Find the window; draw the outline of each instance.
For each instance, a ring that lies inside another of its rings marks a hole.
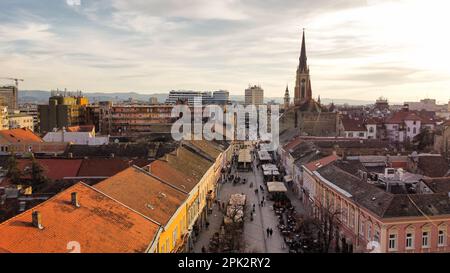
[[[380,231],[377,229],[375,229],[374,237],[374,241],[379,242],[380,242]]]
[[[415,126],[413,129],[413,134],[417,134],[417,128]]]
[[[390,234],[389,237],[389,250],[396,250],[397,248],[397,234]]]
[[[428,248],[429,246],[429,231],[424,231],[422,234],[422,247],[424,248]]]
[[[372,240],[372,227],[370,223],[368,223],[367,230],[367,240],[370,241]]]
[[[354,208],[350,208],[350,212],[349,225],[350,227],[354,227],[355,225],[355,212]]]
[[[364,236],[364,229],[365,225],[364,221],[360,218],[359,233],[361,236]]]
[[[440,228],[439,232],[438,230],[438,246],[441,247],[446,245],[446,233],[444,229],[443,228]]]
[[[172,248],[175,248],[177,242],[178,236],[178,227],[176,227],[173,232],[172,244]]]
[[[406,243],[405,247],[408,249],[414,248],[414,236],[412,232],[407,232],[406,235]]]
[[[343,223],[347,223],[348,221],[348,210],[346,205],[344,205],[342,211],[342,221]]]

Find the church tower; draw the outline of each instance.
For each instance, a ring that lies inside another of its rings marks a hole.
[[[284,109],[285,109],[289,108],[290,102],[290,98],[288,86],[287,86],[285,91],[284,100]]]
[[[298,69],[297,70],[296,79],[296,83],[294,101],[295,105],[300,105],[305,102],[312,100],[312,92],[311,83],[308,64],[307,63],[305,33],[303,29],[303,33],[301,50]]]

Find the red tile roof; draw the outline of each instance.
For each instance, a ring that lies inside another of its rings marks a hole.
[[[96,190],[82,183],[79,183],[35,207],[23,213],[0,224],[0,252],[25,253],[69,253],[67,246],[69,242],[79,242],[81,253],[121,253],[144,252],[151,244],[158,232],[159,227],[156,223]],[[31,224],[33,211],[41,212],[43,229],[38,229]],[[78,194],[80,207],[77,208],[70,203],[72,191]]]
[[[18,129],[4,130],[0,131],[0,139],[5,142],[10,143],[28,143],[39,142],[43,142],[43,140],[38,136],[28,129],[24,128],[22,129]]]
[[[65,177],[76,177],[81,165],[82,160],[78,159],[36,159],[37,162],[43,167],[45,176],[52,180],[61,180]],[[31,159],[18,159],[17,161],[19,169],[23,172],[31,167]],[[23,178],[30,178],[30,174],[25,174]]]
[[[342,123],[345,131],[366,131],[367,129],[364,124],[362,119],[355,119],[347,117],[343,117],[345,118],[342,118]]]
[[[150,162],[147,160],[129,160],[118,158],[90,158],[82,160],[82,162],[77,175],[80,177],[95,177],[93,176],[102,177],[110,177],[134,165],[142,167],[148,164]]]
[[[302,142],[304,140],[299,136],[295,138],[288,142],[284,147],[285,150],[288,151],[294,148]]]
[[[339,157],[335,155],[330,155],[332,156],[325,157],[316,161],[311,162],[305,165],[305,166],[309,171],[313,172],[337,160]]]
[[[436,122],[434,115],[432,112],[422,111],[406,111],[402,110],[404,111],[399,111],[395,113],[389,118],[386,121],[387,124],[400,124],[404,122],[406,120],[416,121],[420,121],[425,124],[435,124]]]

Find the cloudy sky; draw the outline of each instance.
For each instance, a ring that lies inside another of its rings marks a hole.
[[[115,91],[164,92],[174,89],[208,90],[225,89],[236,95],[242,94],[249,84],[259,84],[266,90],[266,96],[282,96],[287,83],[293,91],[300,49],[301,29],[306,28],[308,58],[311,71],[314,96],[320,95],[324,98],[373,100],[382,95],[396,102],[430,97],[446,103],[450,98],[450,37],[448,28],[450,24],[450,4],[444,0],[199,0],[0,0],[0,77],[20,77],[26,79],[20,88],[46,90],[66,88],[76,90],[111,92]]]

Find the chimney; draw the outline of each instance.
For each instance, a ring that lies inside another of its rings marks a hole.
[[[71,203],[74,207],[79,208],[80,206],[78,198],[78,193],[76,192],[72,192],[71,195]]]
[[[32,225],[37,228],[39,229],[43,229],[44,228],[42,224],[42,217],[40,212],[38,211],[33,211],[32,216]]]

